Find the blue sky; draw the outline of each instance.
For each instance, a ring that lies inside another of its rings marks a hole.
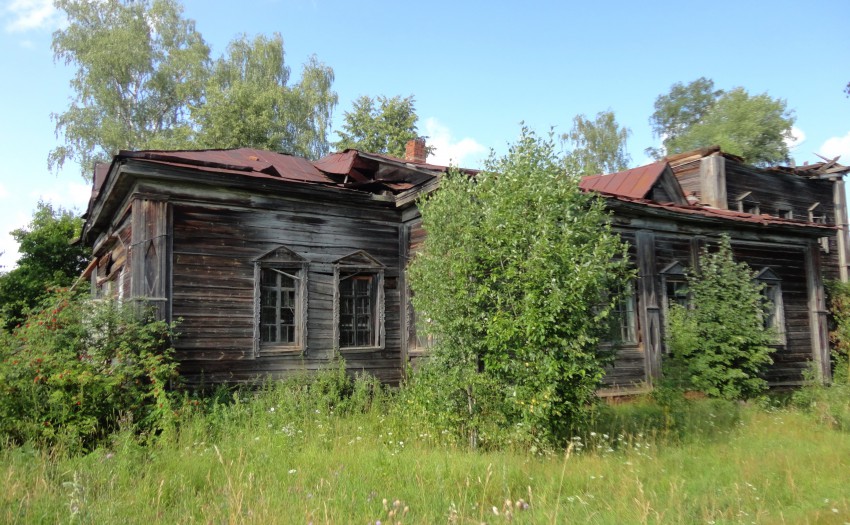
[[[593,115],[599,111],[613,109],[619,122],[633,130],[628,144],[634,166],[647,162],[644,149],[658,144],[647,123],[656,97],[676,82],[688,82],[704,75],[726,90],[741,85],[749,91],[785,99],[795,112],[799,143],[793,151],[796,162],[817,161],[816,152],[850,161],[850,100],[842,92],[850,77],[850,43],[846,31],[850,17],[850,3],[840,0],[750,2],[721,0],[710,3],[673,1],[643,2],[605,0],[585,1],[474,2],[433,0],[428,2],[289,0],[247,0],[237,3],[218,0],[184,0],[185,16],[194,20],[217,57],[236,34],[282,33],[294,78],[311,53],[334,68],[340,103],[335,114],[336,125],[358,95],[415,95],[421,131],[438,150],[432,161],[475,167],[491,148],[501,153],[518,136],[521,121],[537,131],[567,131],[575,114]],[[16,245],[6,232],[26,224],[39,199],[83,211],[89,188],[73,164],[54,174],[47,170],[47,153],[58,144],[49,113],[63,111],[69,102],[71,69],[52,61],[51,33],[62,23],[48,0],[0,0],[0,107],[0,252],[0,264],[8,270],[16,259]]]

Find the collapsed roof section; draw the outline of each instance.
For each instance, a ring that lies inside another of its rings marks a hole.
[[[800,219],[787,218],[765,214],[755,214],[726,209],[701,203],[694,194],[686,194],[673,171],[684,165],[696,163],[707,157],[718,156],[742,164],[743,158],[722,152],[718,145],[666,157],[660,161],[615,173],[583,177],[579,185],[583,190],[597,192],[612,201],[620,202],[617,207],[627,206],[634,209],[642,208],[653,214],[678,215],[684,217],[723,221],[731,221],[766,226],[778,226],[794,229],[832,230],[836,227]],[[834,178],[843,176],[850,168],[839,164],[836,158],[820,163],[795,167],[773,167],[765,170],[792,174],[808,178]]]

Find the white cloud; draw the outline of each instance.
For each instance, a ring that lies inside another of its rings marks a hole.
[[[3,224],[0,235],[0,272],[8,272],[14,268],[20,255],[18,251],[18,243],[9,232],[27,226],[30,221],[30,217],[24,214],[17,214],[13,220],[7,223]]]
[[[435,147],[435,152],[428,157],[428,162],[440,165],[456,165],[462,167],[477,167],[481,162],[488,152],[487,148],[471,138],[467,137],[457,140],[453,137],[449,128],[441,124],[434,118],[428,118],[425,123],[425,132],[428,145]]]
[[[61,16],[54,6],[52,0],[11,0],[6,6],[4,10],[6,15],[13,19],[5,25],[6,30],[10,32],[22,32],[37,29],[53,29],[59,26],[61,22]]]
[[[844,164],[850,163],[850,131],[842,137],[834,137],[827,139],[819,149],[819,153],[824,156],[831,159],[837,156],[841,156]]]
[[[806,134],[799,128],[792,126],[791,131],[791,137],[784,140],[789,150],[793,151],[806,141]]]
[[[75,210],[80,213],[84,212],[87,206],[91,193],[91,187],[89,184],[76,182],[69,182],[62,186],[57,186],[52,188],[46,192],[34,192],[30,195],[40,201],[47,202],[57,207],[61,207],[67,210]]]
[[[9,196],[9,192],[8,191],[4,185],[0,184],[0,199],[4,199]]]

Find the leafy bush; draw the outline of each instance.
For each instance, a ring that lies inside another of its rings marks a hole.
[[[26,227],[14,230],[10,234],[19,244],[20,257],[15,268],[8,272],[0,274],[0,325],[9,331],[16,325],[23,322],[28,311],[39,304],[54,288],[69,286],[78,278],[88,261],[90,249],[82,244],[70,242],[79,235],[83,220],[72,212],[59,208],[54,209],[50,204],[39,202],[31,221]]]
[[[0,347],[0,439],[17,443],[32,441],[46,445],[60,445],[73,450],[90,448],[122,425],[138,433],[153,434],[166,428],[172,420],[174,407],[168,387],[177,377],[177,366],[170,343],[173,333],[165,322],[147,322],[129,307],[110,302],[98,302],[59,294],[49,299],[50,306],[32,314],[11,334],[4,334]]]
[[[734,261],[729,238],[724,235],[716,252],[702,251],[699,271],[687,275],[692,308],[685,308],[679,305],[671,305],[668,316],[667,343],[671,355],[665,372],[677,375],[673,370],[678,367],[683,386],[701,391],[710,396],[728,399],[747,399],[762,393],[768,386],[761,374],[772,361],[770,355],[773,350],[769,345],[775,341],[776,335],[770,330],[765,329],[763,317],[768,306],[761,292],[762,285],[755,281],[755,274],[746,263]]]
[[[813,413],[819,421],[833,428],[846,431],[850,429],[850,283],[836,282],[829,283],[829,292],[833,326],[830,335],[832,350],[832,362],[833,376],[831,384],[824,384],[813,370],[808,373],[806,386],[793,394],[793,401],[796,405]]]
[[[830,334],[833,363],[833,379],[835,383],[850,383],[850,283],[845,283],[838,281],[830,282],[828,286],[833,324],[833,329]]]
[[[602,198],[580,191],[578,177],[564,172],[563,161],[555,155],[553,143],[526,130],[504,158],[490,157],[484,170],[473,177],[454,171],[442,179],[440,189],[420,204],[424,230],[428,232],[422,252],[411,262],[409,273],[417,314],[437,342],[427,365],[437,367],[448,382],[445,395],[462,394],[430,406],[446,412],[434,417],[470,418],[481,405],[482,392],[495,389],[491,415],[513,427],[519,425],[544,441],[565,440],[591,403],[612,354],[599,351],[599,344],[619,296],[613,290],[626,290],[629,276],[624,244],[611,229]],[[475,416],[467,424],[477,425]]]

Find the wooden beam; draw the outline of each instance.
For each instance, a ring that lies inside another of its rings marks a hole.
[[[702,202],[719,209],[728,209],[725,170],[725,158],[719,154],[701,158],[700,169],[701,188],[702,192],[700,198]]]
[[[845,189],[845,182],[842,180],[838,180],[833,183],[833,198],[835,218],[835,223],[838,231],[836,235],[839,266],[839,273],[841,282],[847,282],[850,277],[850,272],[847,265],[850,264],[850,238],[848,238],[848,216],[847,203]]]
[[[829,352],[828,325],[828,312],[826,307],[824,287],[821,276],[820,248],[816,242],[811,242],[805,252],[805,268],[807,285],[810,332],[811,336],[812,356],[815,366],[816,374],[821,381],[828,383],[831,379],[831,369]]]
[[[650,384],[661,376],[662,343],[661,338],[661,318],[658,297],[658,289],[656,272],[655,235],[652,231],[642,230],[637,232],[635,237],[638,263],[638,274],[639,314],[641,325],[641,332],[645,358],[646,381]]]

